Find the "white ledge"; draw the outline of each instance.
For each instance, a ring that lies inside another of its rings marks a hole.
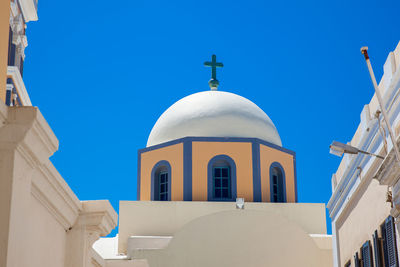
[[[26,88],[19,70],[18,67],[14,66],[8,66],[7,69],[7,77],[11,78],[13,81],[20,98],[23,106],[32,106],[32,104],[28,94]]]

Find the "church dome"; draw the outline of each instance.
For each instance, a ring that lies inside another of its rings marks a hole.
[[[147,146],[148,147],[169,141],[189,136],[198,137],[229,137],[258,138],[282,147],[280,136],[275,126],[266,113],[255,104],[248,99],[232,93],[221,91],[205,91],[190,95],[176,102],[163,113],[157,121],[152,130],[148,139]]]

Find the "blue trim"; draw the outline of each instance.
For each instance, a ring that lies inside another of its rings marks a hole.
[[[297,204],[298,200],[298,195],[297,180],[297,175],[296,160],[296,155],[294,155],[293,158],[294,175],[294,179],[295,195],[295,201]]]
[[[282,174],[282,179],[283,179],[282,183],[283,189],[283,201],[284,203],[287,202],[286,191],[286,180],[284,168],[282,166],[279,162],[273,162],[270,166],[269,176],[270,184],[270,202],[274,202],[272,200],[273,191],[272,180],[272,172],[274,168],[279,168]]]
[[[155,193],[156,180],[155,182],[156,174],[158,173],[156,173],[159,168],[164,166],[167,168],[168,174],[168,180],[169,178],[168,185],[168,201],[171,201],[171,191],[172,177],[171,166],[169,162],[165,160],[160,160],[162,161],[157,162],[152,169],[151,174],[151,200],[155,200]]]
[[[5,103],[7,106],[11,106],[12,91],[10,90],[6,90],[6,99]]]
[[[261,202],[262,200],[261,180],[260,167],[260,144],[258,143],[254,143],[253,141],[252,146],[252,154],[253,174],[253,202]]]
[[[218,155],[216,156],[215,156],[209,161],[207,169],[207,180],[208,182],[207,187],[208,201],[235,201],[237,196],[237,184],[236,169],[236,165],[232,158],[226,155]],[[223,160],[229,163],[231,170],[231,198],[227,199],[214,199],[213,196],[213,167],[214,163],[219,160]]]
[[[141,154],[142,153],[138,152],[138,159],[137,176],[137,200],[140,200],[141,186]]]
[[[12,96],[12,90],[6,90],[6,95],[5,104],[8,106],[12,105],[11,104],[12,98],[11,100]],[[11,78],[7,78],[6,84],[12,84],[12,85],[14,84],[12,79]]]
[[[256,138],[252,138],[230,137],[192,137],[188,136],[190,137],[185,137],[170,141],[156,145],[148,147],[141,149],[139,149],[140,154],[141,153],[157,149],[184,142],[185,141],[195,142],[197,141],[220,142],[246,142],[263,144],[264,145],[278,150],[295,156],[295,152],[291,150],[282,147],[263,140]]]
[[[183,188],[183,200],[186,201],[191,201],[192,199],[192,142],[187,140],[183,142]]]

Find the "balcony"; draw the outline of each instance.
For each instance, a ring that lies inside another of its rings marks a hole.
[[[10,106],[32,106],[32,105],[31,101],[27,92],[21,75],[18,67],[14,66],[8,66],[7,71],[7,87],[6,104]]]

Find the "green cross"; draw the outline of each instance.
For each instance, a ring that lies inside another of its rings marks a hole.
[[[212,68],[212,78],[213,80],[217,80],[216,75],[216,68],[219,67],[223,67],[223,63],[218,63],[216,60],[216,55],[212,55],[212,61],[210,62],[208,61],[204,62],[204,65]]]

